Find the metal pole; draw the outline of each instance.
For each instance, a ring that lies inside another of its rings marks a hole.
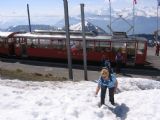
[[[69,26],[69,22],[68,7],[68,1],[67,0],[63,0],[64,2],[64,12],[65,22],[66,36],[66,45],[67,49],[68,63],[69,75],[69,79],[72,80],[73,80],[72,64],[71,54],[70,41],[70,39]]]
[[[86,45],[85,32],[85,21],[84,17],[85,19],[84,14],[84,4],[80,4],[81,8],[81,19],[82,29],[83,43],[83,55],[84,69],[84,79],[87,80],[88,80],[87,73],[87,58],[86,49]]]
[[[157,27],[156,38],[156,42],[158,42],[158,29],[159,19],[158,21],[159,13],[158,12],[159,6],[158,4],[157,9]]]
[[[111,28],[112,30],[111,21],[111,1],[109,0],[110,12],[110,26],[111,30],[110,28],[110,35],[112,33]]]
[[[27,4],[27,8],[28,18],[29,28],[29,32],[31,32],[31,27],[30,18],[29,5],[30,4]]]
[[[133,37],[135,37],[134,33],[135,35],[135,4],[134,0],[133,1]]]

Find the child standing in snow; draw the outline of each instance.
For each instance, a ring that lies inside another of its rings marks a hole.
[[[98,81],[98,85],[96,89],[96,94],[95,92],[96,96],[101,88],[101,97],[100,95],[101,99],[101,105],[105,104],[105,98],[107,87],[109,90],[109,100],[113,106],[114,104],[115,106],[114,97],[114,93],[117,87],[118,83],[114,74],[109,75],[109,73],[108,69],[102,69],[101,72],[101,76],[100,76]]]

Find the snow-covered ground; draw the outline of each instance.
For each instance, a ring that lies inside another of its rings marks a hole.
[[[74,82],[70,81],[66,82],[33,82],[25,81],[27,82],[16,80],[8,80],[0,79],[0,120],[160,120],[160,82],[152,80],[145,79],[139,78],[128,78],[120,77],[122,78],[117,78],[119,83],[119,88],[118,86],[117,94],[115,94],[115,102],[118,104],[115,106],[111,106],[108,101],[108,93],[106,97],[106,102],[107,106],[98,107],[99,99],[100,101],[99,94],[97,98],[94,95],[97,83],[92,81],[86,81]]]

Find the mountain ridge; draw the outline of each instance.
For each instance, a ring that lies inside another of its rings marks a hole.
[[[136,6],[135,11],[135,21],[134,28],[135,34],[153,34],[154,32],[157,28],[157,21],[156,12],[155,8],[152,7],[148,8],[150,7],[137,8]],[[120,10],[118,9],[112,9],[112,29],[115,31],[120,31],[127,32],[133,24],[133,19],[132,8],[125,8]],[[110,20],[109,9],[103,8],[93,12],[85,12],[85,20],[93,24],[94,25],[99,27],[106,31],[108,33],[110,33],[110,28],[109,30],[107,26],[110,24]],[[56,26],[56,28],[64,29],[64,19],[62,19],[55,23],[54,23],[51,25],[51,22],[45,22],[45,24],[48,23],[49,25],[50,26]],[[74,25],[79,23],[81,19],[80,15],[76,16],[69,17],[70,26]],[[24,22],[20,21],[16,22],[16,20],[9,21],[13,24],[16,23],[15,25],[17,25],[18,22],[19,24],[20,25],[25,25],[26,21]],[[125,19],[128,23],[127,23],[121,19],[118,18],[121,16]],[[129,31],[128,34],[133,34],[133,29]],[[8,20],[8,22],[3,22],[7,25],[10,25]],[[34,23],[39,24],[37,19],[36,23],[34,20]],[[42,21],[46,21],[48,20],[44,20]],[[12,28],[13,26],[9,27]],[[50,18],[49,21],[51,20]],[[26,27],[25,30],[27,29]],[[2,21],[1,23],[3,23]],[[118,19],[120,20],[117,20]],[[43,26],[43,23],[42,24]],[[159,26],[160,28],[160,25]]]

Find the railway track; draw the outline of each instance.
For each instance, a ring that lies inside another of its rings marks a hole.
[[[60,60],[56,60],[50,61],[52,60],[46,61],[47,60],[43,61],[42,59],[37,60],[39,59],[31,59],[31,60],[27,58],[22,58],[20,59],[12,57],[10,58],[4,57],[0,57],[0,60],[4,62],[14,63],[18,62],[22,64],[25,64],[37,66],[43,66],[58,67],[67,68],[68,66],[67,61],[61,61],[63,60],[58,61]],[[83,69],[83,65],[79,63],[80,64],[74,63],[72,65],[73,70],[74,69]],[[88,68],[90,70],[99,70],[100,68],[99,66],[89,65]]]
[[[12,57],[13,58],[1,57],[0,56],[0,60],[3,62],[14,63],[18,62],[19,63],[29,65],[40,66],[44,67],[42,66],[56,67],[63,68],[67,68],[68,66],[66,60],[65,62],[63,61],[44,61],[36,59],[32,60],[24,58],[22,60],[22,58],[20,59]],[[155,76],[160,76],[160,70],[151,66],[147,65],[145,66],[131,66],[123,67],[122,69],[122,73],[123,75],[132,74],[140,75]],[[93,71],[99,71],[101,70],[101,66],[99,65],[95,66],[97,65],[88,65],[87,68],[88,70]],[[83,70],[83,64],[72,64],[72,68],[74,69],[78,69]],[[113,68],[114,70],[114,67]]]

